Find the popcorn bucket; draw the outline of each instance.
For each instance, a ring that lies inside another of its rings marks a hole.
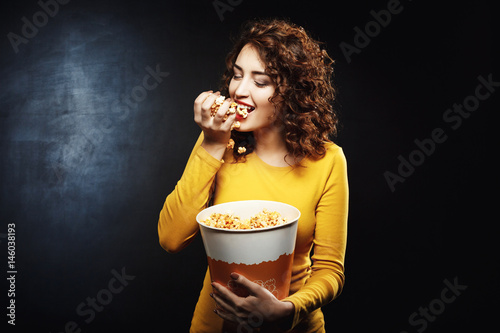
[[[259,284],[267,289],[280,300],[288,296],[289,291],[298,220],[300,216],[300,210],[290,205],[273,201],[251,200],[224,203],[210,207],[202,211],[197,215],[196,219],[199,224],[207,257],[212,280],[225,286],[239,296],[249,296],[246,288],[238,288],[230,277],[231,272],[235,272],[244,276],[251,281]],[[278,212],[287,219],[285,224],[263,228],[238,230],[216,228],[205,225],[202,221],[210,217],[211,213],[232,213],[242,219],[247,219],[265,209]]]

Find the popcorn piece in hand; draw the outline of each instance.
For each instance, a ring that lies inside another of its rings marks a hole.
[[[220,107],[224,102],[226,97],[221,95],[216,99],[214,103],[211,107],[211,116],[214,117]]]
[[[230,105],[230,106],[228,110],[227,115],[230,115],[236,113],[236,107],[239,105],[235,102],[232,102]]]
[[[215,101],[210,110],[211,112],[211,116],[215,118],[215,115],[226,99],[225,96],[220,95]],[[224,122],[230,115],[234,114],[238,111],[239,114],[242,115],[240,109],[242,108],[235,102],[231,102],[231,103],[228,110],[224,116],[223,118]],[[246,108],[245,111],[246,113]]]
[[[236,113],[236,109],[237,103],[233,102],[232,102],[228,110],[224,116],[223,119],[223,121],[227,120],[227,118],[231,115]],[[231,131],[232,129],[234,127],[231,127]]]

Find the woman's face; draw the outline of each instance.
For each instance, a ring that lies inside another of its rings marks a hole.
[[[248,115],[245,119],[238,115],[236,120],[240,121],[241,126],[238,130],[243,132],[247,132],[272,127],[273,127],[275,106],[269,101],[275,91],[275,87],[271,79],[265,72],[265,67],[256,49],[247,43],[241,50],[235,62],[233,70],[234,74],[229,84],[229,93],[231,98],[236,102],[243,105],[249,106]]]

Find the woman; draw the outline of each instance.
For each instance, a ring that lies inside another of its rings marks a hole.
[[[191,332],[210,332],[249,331],[256,327],[261,331],[324,332],[324,319],[320,308],[339,295],[344,283],[344,261],[347,231],[348,189],[346,163],[342,149],[329,140],[329,136],[335,134],[338,121],[332,106],[335,98],[335,91],[331,84],[333,62],[324,50],[299,27],[280,20],[250,22],[226,59],[227,70],[223,78],[222,94],[229,97],[212,118],[211,107],[222,93],[209,91],[201,93],[194,102],[194,118],[202,132],[190,156],[182,176],[174,190],[167,198],[159,218],[158,228],[160,243],[168,252],[177,252],[187,246],[199,230],[195,218],[196,214],[206,207],[212,196],[214,204],[232,201],[257,199],[279,201],[293,205],[301,211],[293,263],[290,296],[282,300],[277,299],[263,287],[235,273],[230,275],[235,282],[249,290],[250,297],[240,298],[221,285],[211,281],[208,269],[192,321]],[[232,101],[247,107],[248,116],[243,118],[234,114],[224,117]],[[226,148],[230,137],[235,141],[234,149]],[[231,130],[236,120],[240,122],[240,128]]]

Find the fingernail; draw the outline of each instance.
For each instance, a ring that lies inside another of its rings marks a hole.
[[[209,296],[213,298],[213,293],[208,294],[211,295]]]
[[[217,310],[215,309],[212,311],[216,314],[217,314]]]
[[[233,272],[233,273],[230,274],[231,278],[235,280],[238,279],[239,275],[238,274]]]

